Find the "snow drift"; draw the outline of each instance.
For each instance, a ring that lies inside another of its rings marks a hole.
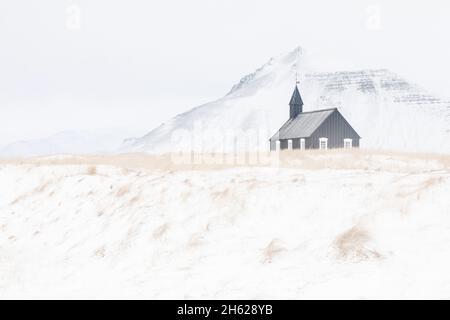
[[[450,215],[450,161],[448,157],[338,151],[282,154],[279,166],[175,166],[165,157],[131,155],[95,157],[56,157],[0,162],[0,298],[151,298],[208,299],[243,298],[249,299],[282,298],[450,298],[450,250],[449,243]]]

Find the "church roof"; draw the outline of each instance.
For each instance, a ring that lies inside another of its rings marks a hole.
[[[298,87],[296,85],[296,87],[291,98],[289,105],[302,105],[303,107],[303,101],[300,94]]]
[[[337,108],[333,108],[331,109],[327,109],[301,113],[294,118],[287,121],[281,128],[270,140],[279,140],[299,138],[307,138],[311,136],[322,124],[333,112],[337,111]]]

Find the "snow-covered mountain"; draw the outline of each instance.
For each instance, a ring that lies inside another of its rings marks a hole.
[[[300,77],[300,90],[305,103],[304,111],[333,107],[337,107],[363,138],[361,144],[363,148],[427,152],[450,153],[450,101],[441,99],[430,94],[418,86],[408,82],[389,70],[373,70],[325,72],[316,67],[321,64],[300,47],[291,52],[272,59],[254,73],[244,77],[226,96],[218,100],[193,109],[170,120],[141,138],[131,140],[121,148],[125,152],[137,152],[160,153],[182,150],[205,151],[233,151],[235,147],[235,140],[229,136],[239,137],[243,136],[258,137],[258,139],[247,139],[246,144],[248,150],[267,150],[269,137],[288,119],[288,103],[294,88],[297,72]]]
[[[132,131],[128,130],[98,130],[96,131],[66,131],[55,134],[45,138],[32,140],[21,141],[10,144],[0,149],[0,157],[26,157],[61,154],[86,154],[109,153],[118,149],[123,142],[125,137]]]

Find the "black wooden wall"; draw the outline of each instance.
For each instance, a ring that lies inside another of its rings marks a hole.
[[[319,149],[320,145],[320,138],[328,138],[328,149],[344,148],[344,139],[352,139],[352,148],[359,148],[360,144],[360,137],[352,127],[338,111],[334,111],[310,137],[305,138],[305,145],[306,149]],[[280,147],[282,151],[288,149],[288,140],[280,140]],[[293,149],[300,149],[300,137],[292,140],[293,142]],[[276,150],[276,141],[271,141],[270,148],[272,151]]]
[[[336,111],[331,114],[313,134],[307,139],[306,144],[306,149],[319,149],[320,145],[319,138],[328,138],[328,149],[340,148],[344,148],[344,139],[352,139],[353,148],[359,148],[360,137],[356,132],[339,112]]]

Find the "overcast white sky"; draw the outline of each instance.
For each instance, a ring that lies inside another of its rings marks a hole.
[[[449,96],[450,52],[449,34],[450,26],[450,3],[444,0],[410,1],[322,0],[103,0],[2,0],[0,4],[0,145],[16,140],[40,137],[63,130],[121,127],[135,127],[147,131],[172,116],[198,105],[223,96],[240,77],[255,70],[272,56],[289,51],[299,45],[313,52],[344,63],[339,67],[365,68],[384,67],[396,72],[434,92]]]

